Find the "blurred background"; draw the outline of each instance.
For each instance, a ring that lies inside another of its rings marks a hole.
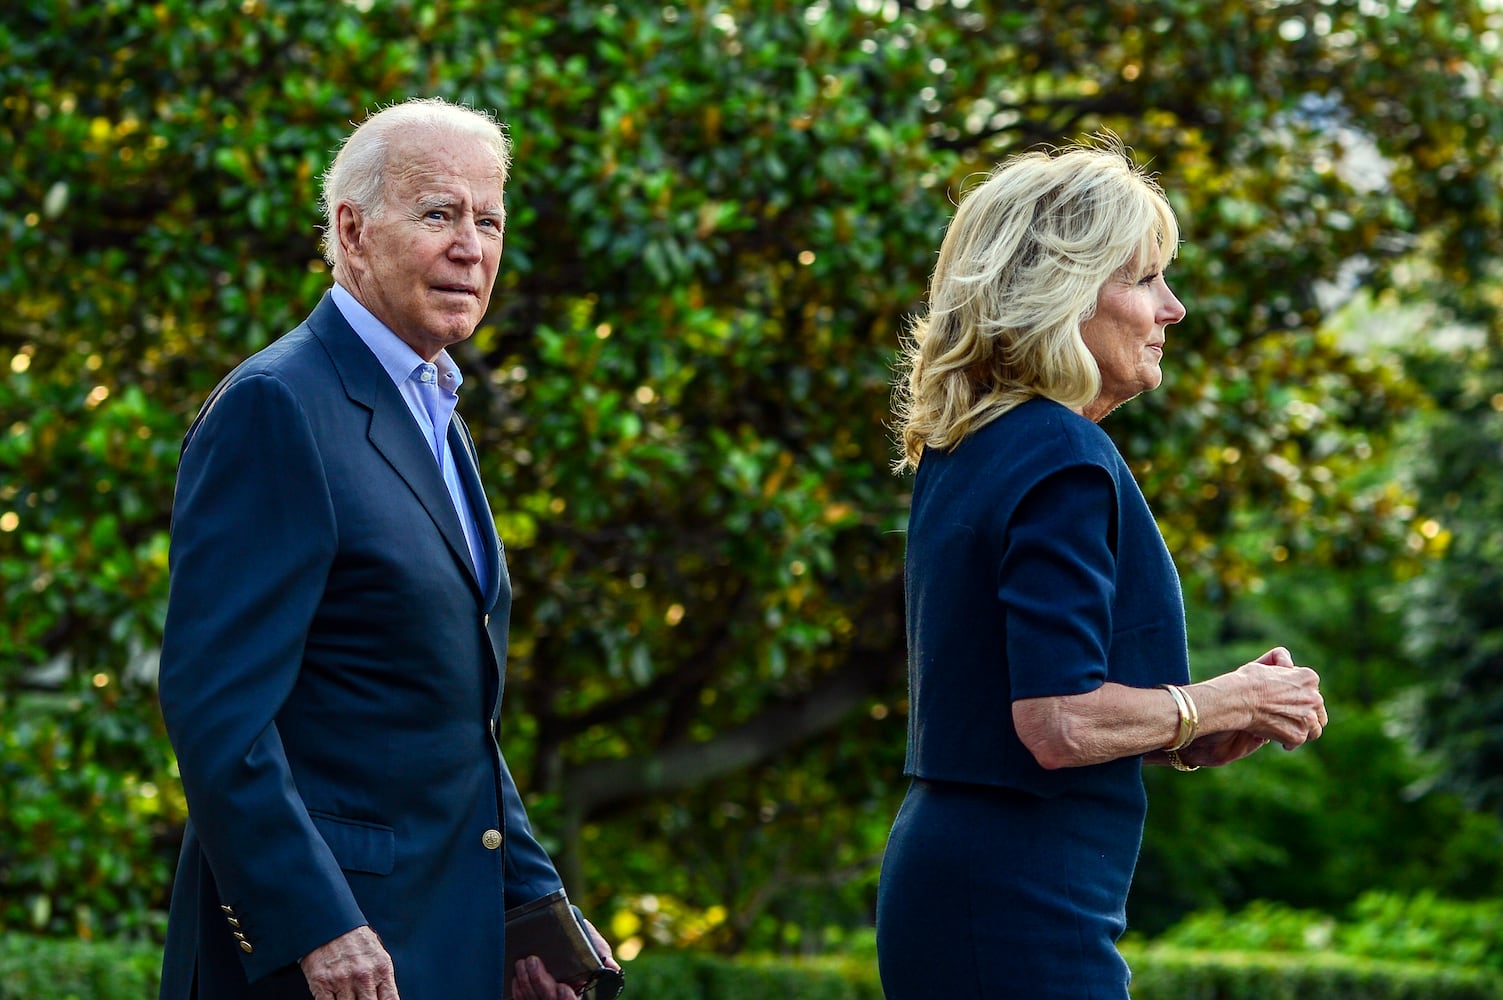
[[[1160,176],[1184,229],[1170,281],[1189,313],[1169,334],[1164,386],[1104,422],[1138,475],[1186,582],[1195,669],[1207,677],[1282,643],[1323,674],[1333,725],[1318,745],[1191,776],[1149,771],[1149,828],[1130,907],[1130,948],[1160,957],[1216,948],[1278,953],[1307,966],[1323,953],[1503,972],[1503,166],[1503,12],[1495,0],[1272,0],[589,2],[582,0],[12,0],[0,16],[0,939],[0,957],[107,943],[151,976],[185,811],[153,689],[167,583],[168,522],[179,442],[199,403],[225,372],[303,318],[331,281],[318,252],[317,179],[352,122],[406,96],[435,95],[496,111],[516,143],[505,257],[489,317],[455,356],[517,597],[502,744],[573,895],[629,960],[688,954],[732,962],[832,959],[870,996],[874,893],[885,835],[902,794],[906,705],[901,566],[909,479],[891,474],[890,385],[899,337],[917,310],[950,212],[965,186],[1011,152],[1112,129]]]

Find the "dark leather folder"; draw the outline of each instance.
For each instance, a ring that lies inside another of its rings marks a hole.
[[[511,998],[513,972],[516,962],[529,956],[538,956],[555,980],[561,983],[585,983],[578,995],[596,1000],[614,1000],[625,989],[622,972],[606,967],[562,888],[561,888],[540,898],[507,910],[505,916],[505,952],[503,997]]]

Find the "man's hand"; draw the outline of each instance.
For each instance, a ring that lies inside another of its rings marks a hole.
[[[616,971],[621,971],[621,967],[614,958],[612,949],[608,943],[589,920],[582,918],[583,925],[594,946],[597,953],[602,957],[602,961],[605,966]]]
[[[399,1000],[392,960],[374,931],[368,926],[360,926],[310,952],[301,959],[300,964],[315,1000]]]
[[[573,1000],[579,995],[573,986],[558,983],[551,975],[540,958],[532,956],[520,960],[515,964],[511,1000]]]

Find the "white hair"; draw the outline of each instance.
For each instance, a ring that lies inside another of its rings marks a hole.
[[[392,149],[415,136],[463,136],[478,139],[494,152],[499,179],[504,187],[510,165],[511,145],[502,125],[490,113],[436,98],[413,98],[373,113],[343,141],[332,163],[323,174],[320,207],[325,219],[320,248],[327,262],[336,269],[340,266],[341,251],[337,231],[337,210],[340,203],[349,203],[370,218],[380,218],[385,206],[385,169]]]

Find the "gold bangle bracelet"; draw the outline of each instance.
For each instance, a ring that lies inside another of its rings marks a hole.
[[[1177,685],[1167,683],[1159,685],[1169,692],[1175,703],[1178,715],[1178,725],[1175,739],[1164,749],[1176,751],[1188,745],[1195,737],[1198,726],[1198,715],[1189,696]]]
[[[1200,765],[1189,765],[1185,763],[1178,753],[1177,749],[1169,749],[1165,751],[1170,764],[1175,770],[1186,773],[1196,771],[1200,769]]]
[[[1185,742],[1186,746],[1195,739],[1198,734],[1199,719],[1197,707],[1188,689],[1181,687],[1176,688],[1186,704],[1190,720],[1190,730],[1189,737]]]

